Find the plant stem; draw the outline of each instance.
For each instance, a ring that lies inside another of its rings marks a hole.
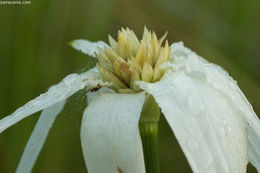
[[[158,144],[158,124],[160,113],[160,109],[154,99],[151,95],[147,95],[146,98],[142,111],[141,116],[139,122],[139,129],[142,141],[144,156],[145,161],[146,173],[159,173],[160,171],[159,163]]]

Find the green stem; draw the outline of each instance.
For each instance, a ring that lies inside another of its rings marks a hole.
[[[160,109],[154,99],[151,95],[147,95],[146,98],[142,111],[141,116],[139,122],[139,129],[142,141],[143,147],[144,157],[145,161],[146,173],[159,173],[160,171],[159,163],[158,144],[158,124],[160,113]]]

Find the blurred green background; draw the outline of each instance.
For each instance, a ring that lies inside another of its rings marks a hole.
[[[140,38],[145,24],[150,29],[156,31],[159,36],[168,30],[168,38],[170,42],[180,41],[210,61],[218,64],[225,68],[238,83],[253,106],[257,114],[260,115],[260,51],[259,47],[260,43],[260,0],[220,0],[216,1],[200,0],[97,0],[43,0],[41,1],[33,1],[31,5],[0,5],[0,118],[2,118],[46,90],[50,86],[58,82],[65,76],[73,72],[81,72],[95,65],[95,60],[72,49],[66,44],[74,39],[83,38],[94,41],[99,40],[107,40],[107,35],[110,34],[115,37],[120,27],[131,27]],[[80,91],[69,100],[65,110],[57,118],[38,160],[33,172],[47,173],[54,172],[87,172],[81,151],[79,133],[82,113],[85,107],[84,91]],[[27,141],[39,115],[39,113],[24,120],[0,134],[0,172],[6,173],[14,172]],[[165,121],[162,119],[160,126],[160,141],[161,173],[176,172],[192,172],[184,156]],[[256,172],[254,168],[250,166],[248,172]]]

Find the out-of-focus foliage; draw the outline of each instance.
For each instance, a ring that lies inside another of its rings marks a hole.
[[[92,40],[107,40],[107,35],[110,34],[115,37],[119,28],[128,26],[140,36],[145,25],[150,29],[156,31],[158,35],[162,35],[167,30],[169,42],[182,40],[186,45],[210,61],[218,64],[225,68],[236,80],[254,107],[255,111],[260,115],[260,74],[259,70],[260,64],[260,36],[259,32],[260,28],[260,0],[221,0],[217,1],[195,0],[101,0],[80,0],[76,1],[66,0],[43,0],[41,1],[32,1],[32,5],[0,5],[0,119],[9,114],[17,108],[46,90],[50,86],[56,83],[69,73],[83,71],[95,65],[95,60],[74,50],[67,45],[69,41],[80,38],[84,38]],[[81,150],[79,132],[82,114],[85,104],[84,90],[71,98],[62,114],[58,116],[35,167],[33,172],[87,172],[85,167]],[[38,118],[38,114],[30,117],[12,127],[0,135],[0,172],[14,172],[29,136]],[[172,172],[191,172],[182,152],[164,120],[161,121],[160,128],[160,140],[161,172],[165,173]],[[251,166],[248,172],[256,172]]]

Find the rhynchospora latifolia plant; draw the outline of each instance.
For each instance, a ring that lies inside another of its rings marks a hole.
[[[81,130],[81,140],[83,153],[88,171],[92,173],[159,173],[157,145],[157,139],[158,123],[160,114],[164,116],[176,137],[193,171],[197,173],[245,173],[248,160],[260,171],[260,121],[235,81],[220,67],[209,62],[184,46],[182,42],[169,45],[165,35],[158,39],[155,33],[144,29],[143,37],[140,41],[133,32],[127,28],[119,31],[117,41],[109,36],[109,45],[101,41],[97,42],[92,42],[85,40],[77,40],[72,42],[72,46],[86,54],[97,58],[98,61],[96,67],[82,74],[71,74],[63,79],[59,84],[53,86],[46,92],[23,106],[10,115],[0,120],[0,132],[28,116],[43,109],[43,111],[29,140],[17,169],[17,172],[30,172],[37,158],[55,118],[63,108],[65,100],[80,89],[87,88],[88,105],[83,116]]]

